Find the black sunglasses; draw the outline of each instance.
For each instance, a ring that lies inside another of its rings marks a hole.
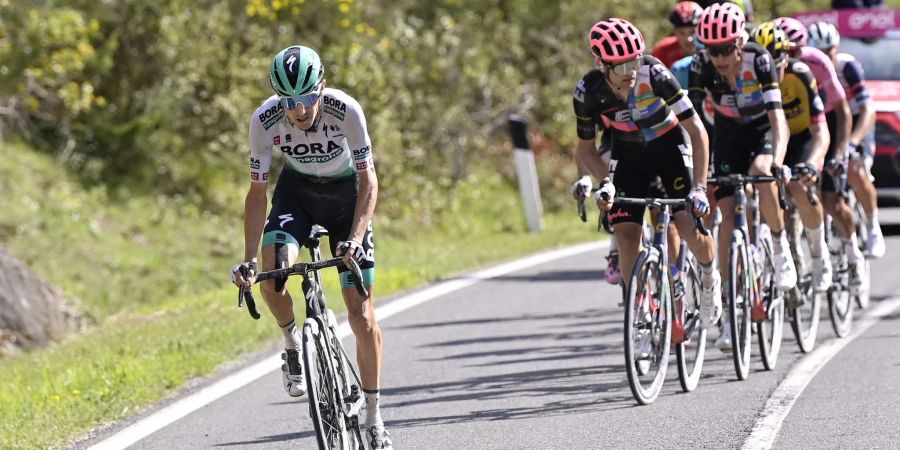
[[[706,46],[707,51],[710,56],[717,57],[726,56],[732,54],[737,48],[736,42],[725,46]]]

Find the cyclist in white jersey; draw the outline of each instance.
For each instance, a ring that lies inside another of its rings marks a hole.
[[[384,426],[379,407],[379,392],[382,355],[382,335],[374,314],[374,243],[371,221],[377,198],[378,186],[364,114],[358,102],[343,91],[326,87],[323,65],[317,53],[308,47],[291,46],[275,55],[270,70],[270,82],[276,94],[266,99],[250,118],[250,188],[245,201],[245,261],[232,267],[232,280],[239,286],[252,286],[257,269],[257,254],[262,237],[262,271],[294,263],[314,224],[322,225],[329,230],[332,254],[343,257],[347,265],[352,257],[362,269],[364,285],[368,286],[369,298],[362,298],[353,287],[346,265],[339,267],[343,295],[351,328],[356,337],[358,363],[367,405],[366,427],[372,449],[392,449],[392,442]],[[283,379],[285,389],[290,396],[299,397],[305,393],[305,382],[299,356],[302,341],[294,317],[292,297],[285,287],[285,280],[265,280],[260,285],[266,304],[282,330],[285,340]],[[273,148],[285,154],[287,163],[279,176],[272,201],[272,209],[266,219],[267,188]],[[242,277],[241,267],[249,274]]]

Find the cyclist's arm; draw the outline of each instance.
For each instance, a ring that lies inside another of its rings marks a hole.
[[[604,164],[599,152],[595,148],[595,139],[583,139],[579,138],[576,148],[576,156],[580,167],[582,166],[588,170],[597,180],[602,180],[609,176],[609,169],[608,165]]]
[[[261,238],[265,225],[268,201],[267,196],[267,187],[272,154],[272,138],[265,127],[256,117],[256,113],[250,119],[249,135],[250,149],[249,167],[250,171],[250,187],[245,199],[244,218],[245,250],[245,261],[256,261]]]
[[[807,163],[821,170],[830,142],[830,136],[827,126],[824,111],[825,106],[818,92],[818,85],[812,72],[806,64],[798,60],[794,60],[790,64],[791,73],[799,80],[809,101],[809,129],[811,136],[809,145],[811,150]]]
[[[854,147],[865,140],[871,131],[875,124],[876,114],[874,109],[871,104],[870,95],[865,84],[865,80],[864,69],[858,61],[854,60],[849,60],[843,67],[843,74],[848,86],[845,90],[848,97],[852,97],[859,107],[859,117],[853,124],[849,141]]]
[[[348,239],[361,243],[373,215],[378,196],[378,180],[373,161],[371,140],[368,134],[366,118],[360,105],[355,99],[347,98],[348,107],[344,123],[348,145],[352,151],[352,162],[359,177],[359,187],[355,210],[353,223]]]
[[[771,128],[772,143],[774,156],[773,162],[780,166],[783,162],[786,153],[789,136],[789,130],[782,106],[782,98],[775,65],[768,53],[764,51],[755,57],[754,65],[762,90],[764,102]]]
[[[256,261],[261,237],[265,226],[267,206],[267,185],[264,183],[252,183],[245,198],[244,219],[245,251],[244,261]]]
[[[361,243],[366,230],[372,218],[377,200],[378,190],[378,180],[374,167],[370,167],[368,170],[358,172],[360,182],[359,187],[358,196],[355,209],[353,226],[349,238]]]
[[[849,140],[850,144],[855,146],[864,141],[874,127],[876,120],[876,112],[872,106],[871,102],[866,102],[860,105],[859,119],[854,123],[854,127]]]
[[[810,153],[810,158],[807,163],[820,170],[822,169],[824,163],[824,159],[830,143],[830,136],[827,127],[824,123],[811,123],[809,128],[811,135],[810,147],[812,151]]]
[[[693,182],[694,186],[698,186],[705,187],[707,183],[708,167],[709,162],[708,139],[705,127],[696,113],[689,118],[680,122],[688,133],[690,137],[692,145],[693,161]]]
[[[836,135],[836,140],[838,152],[836,156],[839,160],[844,158],[844,151],[849,145],[852,126],[852,117],[850,108],[846,98],[841,98],[835,106],[836,122],[837,126]]]
[[[767,111],[768,118],[771,125],[772,138],[772,142],[774,153],[774,162],[779,165],[782,164],[785,156],[789,137],[789,131],[783,110],[784,109],[778,108]]]

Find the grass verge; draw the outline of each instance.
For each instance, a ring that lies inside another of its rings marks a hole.
[[[240,222],[233,217],[219,217],[170,199],[139,197],[117,200],[102,187],[83,187],[55,173],[59,169],[52,160],[16,147],[4,164],[0,162],[0,187],[11,203],[0,218],[0,244],[31,266],[50,253],[56,257],[42,265],[42,275],[60,286],[97,325],[85,334],[72,337],[47,348],[0,360],[0,448],[38,448],[61,447],[103,423],[118,420],[173,393],[189,379],[208,375],[220,365],[248,352],[261,350],[281,337],[267,310],[260,322],[249,319],[245,311],[235,309],[235,290],[228,284],[226,270],[239,250]],[[463,188],[447,207],[461,219],[447,226],[404,232],[376,228],[377,256],[377,295],[381,297],[469,269],[550,248],[600,238],[590,225],[580,223],[573,212],[545,215],[546,230],[539,234],[526,233],[515,190],[489,180],[478,180],[479,190]],[[335,272],[325,272],[325,289],[333,308],[343,310]],[[475,198],[486,192],[493,192],[491,203]]]

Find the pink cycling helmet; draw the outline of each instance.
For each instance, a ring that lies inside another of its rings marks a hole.
[[[611,18],[596,23],[591,29],[589,35],[589,40],[592,52],[603,62],[616,63],[633,59],[643,54],[645,47],[644,41],[641,33],[634,25],[625,20],[617,18]]]
[[[703,8],[698,4],[692,1],[682,1],[677,3],[669,15],[668,20],[675,27],[695,27],[699,21],[703,11]]]
[[[781,17],[774,20],[775,25],[784,31],[790,41],[796,46],[801,47],[807,45],[808,37],[808,32],[806,27],[799,20],[789,17]]]
[[[711,45],[728,44],[734,41],[743,34],[745,23],[745,17],[743,11],[736,5],[732,3],[715,3],[705,9],[697,27],[699,40],[706,45]]]

